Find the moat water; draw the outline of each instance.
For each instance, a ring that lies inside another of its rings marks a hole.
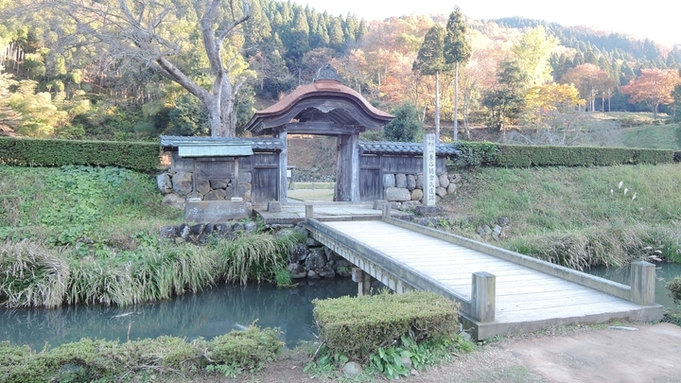
[[[270,285],[250,285],[246,287],[223,285],[195,294],[188,294],[169,300],[152,304],[131,307],[67,306],[54,310],[39,309],[0,309],[0,341],[10,341],[14,344],[24,344],[40,351],[47,343],[51,348],[64,343],[77,341],[84,337],[120,341],[153,338],[164,335],[180,337],[190,340],[200,337],[208,339],[236,330],[242,330],[253,323],[260,327],[278,327],[288,347],[295,347],[300,341],[313,340],[317,332],[312,313],[312,300],[357,295],[357,285],[348,278],[330,280],[304,281],[293,288],[277,288]]]
[[[244,287],[227,285],[217,286],[199,293],[183,295],[167,301],[131,307],[69,306],[51,310],[41,309],[0,309],[0,341],[10,341],[14,344],[29,345],[32,349],[40,350],[47,345],[53,347],[66,343],[77,341],[84,337],[120,341],[153,338],[164,335],[181,337],[190,340],[200,337],[208,339],[236,330],[242,330],[253,323],[260,327],[279,327],[282,339],[290,347],[294,347],[301,341],[314,340],[317,332],[312,313],[314,299],[336,298],[342,296],[357,296],[357,285],[349,279],[337,279],[299,282],[297,287],[279,289],[270,285],[251,285]],[[670,309],[678,310],[664,285],[681,274],[681,264],[656,264],[656,302]],[[620,269],[592,268],[589,273],[625,284],[629,284],[629,267]]]
[[[660,304],[671,310],[678,310],[677,305],[673,301],[665,285],[676,277],[681,277],[681,264],[662,263],[656,265],[656,275],[655,298],[656,303]],[[630,283],[630,267],[618,268],[611,268],[599,267],[587,270],[588,273],[620,283],[627,285]]]

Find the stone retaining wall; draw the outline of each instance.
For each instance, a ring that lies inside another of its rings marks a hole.
[[[157,187],[164,196],[164,202],[170,205],[172,201],[182,202],[190,199],[197,198],[202,201],[213,201],[230,200],[234,197],[242,198],[244,202],[251,202],[251,172],[244,171],[239,173],[238,187],[233,187],[236,183],[234,179],[208,180],[197,179],[196,184],[196,189],[194,189],[194,175],[192,172],[180,171],[168,171],[157,176]]]
[[[422,173],[415,174],[393,173],[383,174],[382,185],[384,189],[384,196],[386,200],[390,202],[393,208],[409,208],[417,206],[421,204],[424,196],[423,187],[424,181],[424,177]],[[443,197],[456,191],[461,178],[460,174],[450,174],[444,173],[436,177],[436,197],[438,201]]]
[[[307,278],[311,279],[326,278],[333,278],[337,276],[350,277],[353,264],[343,258],[317,241],[308,237],[305,243],[296,245],[290,252],[288,269],[293,279]],[[231,222],[189,225],[185,223],[177,226],[163,226],[160,231],[160,236],[176,243],[190,243],[198,245],[205,245],[210,237],[224,238],[231,239],[239,232],[253,232],[257,230],[257,224],[253,221],[229,221]],[[301,225],[294,227],[290,225],[285,227],[277,226],[281,230],[301,230],[307,232]]]

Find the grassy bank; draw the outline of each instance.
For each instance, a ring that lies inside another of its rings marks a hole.
[[[463,181],[458,193],[444,201],[447,210],[456,218],[447,224],[453,232],[473,238],[480,238],[475,231],[478,226],[493,223],[504,216],[512,223],[503,231],[500,242],[493,241],[496,245],[578,269],[593,265],[621,266],[634,259],[657,257],[681,263],[681,194],[678,189],[681,184],[681,165],[670,164],[653,166],[627,166],[580,168],[544,168],[518,169],[484,168],[462,173]]]
[[[205,246],[172,243],[158,240],[160,226],[181,223],[182,212],[164,207],[152,177],[123,169],[113,168],[66,167],[58,169],[38,168],[17,168],[0,166],[0,292],[0,307],[57,307],[63,304],[83,304],[128,305],[161,300],[190,291],[198,291],[217,283],[240,283],[270,281],[286,282],[289,249],[304,238],[304,234],[293,231],[276,236],[263,233],[243,233],[232,239],[213,239]]]

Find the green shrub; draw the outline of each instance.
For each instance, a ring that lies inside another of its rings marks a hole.
[[[667,283],[666,286],[667,290],[669,290],[670,295],[675,303],[680,304],[681,304],[681,277],[676,277],[675,279]]]
[[[480,142],[460,141],[455,144],[460,152],[453,165],[466,167],[475,166],[493,166],[498,162],[499,148],[498,144],[487,142]]]
[[[314,307],[313,313],[319,328],[320,338],[326,345],[330,354],[341,354],[355,360],[366,360],[370,354],[397,341],[403,336],[410,337],[417,341],[430,338],[451,336],[458,331],[458,304],[433,293],[425,292],[412,292],[404,294],[396,294],[382,293],[374,296],[348,297],[313,301]]]
[[[210,365],[226,365],[236,369],[239,373],[242,369],[251,372],[262,370],[266,362],[275,360],[283,348],[283,343],[279,339],[279,331],[275,329],[266,329],[262,330],[252,326],[243,332],[233,331],[229,333],[215,338],[207,344],[204,355]]]
[[[155,339],[148,339],[120,344],[113,341],[83,339],[77,342],[68,343],[52,349],[35,352],[24,346],[17,346],[7,342],[0,343],[0,381],[4,383],[121,381],[125,379],[135,380],[135,374],[151,371],[157,374],[182,374],[205,368],[211,371],[227,371],[222,366],[230,366],[235,375],[242,371],[257,371],[268,361],[276,360],[283,347],[283,342],[279,341],[279,331],[275,329],[262,329],[251,327],[243,332],[234,332],[209,340],[200,339],[190,342],[180,338],[166,336]]]
[[[500,153],[498,157],[498,166],[509,167],[554,166],[607,166],[621,164],[650,164],[669,163],[673,162],[673,150],[612,148],[580,147],[554,146],[536,146],[500,145]]]
[[[146,172],[152,172],[158,170],[159,164],[160,147],[158,143],[94,141],[56,140],[0,137],[0,164],[23,166],[46,166],[51,167],[69,165],[116,166]]]
[[[460,153],[450,165],[467,167],[474,166],[494,166],[514,168],[556,166],[607,166],[621,164],[652,164],[671,163],[675,161],[675,153],[671,150],[619,148],[568,146],[532,146],[496,144],[487,142],[474,142],[460,141],[456,143]]]

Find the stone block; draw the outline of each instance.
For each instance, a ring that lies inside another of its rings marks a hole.
[[[194,202],[188,201],[185,205],[185,222],[197,222],[201,223],[214,222],[225,222],[234,219],[238,219],[250,217],[252,213],[252,208],[250,203],[245,202],[223,201],[202,201]]]
[[[296,263],[290,263],[288,267],[288,271],[290,272],[292,280],[293,279],[297,279],[306,278],[308,274],[306,270],[305,270],[303,266]]]
[[[163,198],[162,203],[163,205],[167,205],[180,210],[184,210],[185,206],[185,200],[184,198],[177,195],[177,194],[172,193],[167,195]]]
[[[384,174],[383,177],[383,186],[384,188],[388,188],[395,187],[395,175],[393,174]]]
[[[176,226],[165,226],[161,228],[160,232],[160,236],[164,238],[168,238],[172,239],[178,236],[179,232],[178,231],[178,227]]]
[[[416,214],[417,214],[421,216],[434,216],[439,215],[443,213],[443,208],[440,206],[426,206],[422,205],[416,207]]]
[[[224,180],[211,180],[210,183],[210,187],[215,190],[216,189],[225,189],[228,187],[230,180],[226,179]]]
[[[447,192],[445,188],[443,187],[436,187],[436,195],[440,197],[443,197],[447,195]]]
[[[411,200],[413,201],[406,201],[402,203],[402,208],[405,209],[415,209],[416,207],[421,205],[421,202]]]
[[[248,233],[251,233],[256,231],[258,226],[257,227],[257,223],[253,221],[249,221],[244,224],[244,231]]]
[[[407,176],[404,174],[396,174],[395,179],[395,187],[402,188],[407,188]]]
[[[292,262],[296,262],[303,261],[307,258],[308,254],[308,249],[305,245],[301,244],[298,244],[294,245],[289,254],[289,261]]]
[[[416,180],[415,188],[418,189],[423,189],[424,187],[425,176],[421,173],[417,175]]]
[[[448,194],[450,194],[456,192],[457,188],[457,185],[455,183],[451,182],[446,189]]]
[[[172,178],[172,188],[177,194],[181,196],[185,196],[192,192],[193,188],[192,181],[193,177],[192,173],[178,172]]]
[[[424,195],[423,194],[423,190],[421,189],[414,189],[411,193],[411,200],[414,201],[422,201]]]
[[[197,180],[197,187],[196,191],[204,195],[210,192],[211,188],[210,187],[210,182],[207,180]]]
[[[282,210],[282,206],[280,201],[269,201],[267,205],[267,211],[270,212],[281,212]]]
[[[312,250],[311,250],[308,256],[305,261],[305,265],[306,269],[311,270],[316,270],[320,269],[324,267],[328,261],[324,252],[323,248],[317,248]]]
[[[407,175],[407,188],[410,192],[416,189],[416,178],[415,176],[410,174],[411,175]]]
[[[411,193],[405,188],[390,187],[385,189],[385,196],[386,200],[393,202],[394,201],[399,201],[399,202],[411,200]]]
[[[163,194],[167,194],[171,192],[173,188],[171,178],[169,174],[167,173],[162,173],[164,174],[157,175],[157,184],[158,188]]]
[[[227,196],[227,194],[225,190],[221,189],[216,189],[218,190],[212,190],[205,195],[203,199],[203,200],[208,201],[218,201],[225,200]]]
[[[445,188],[446,188],[449,186],[450,182],[447,176],[447,174],[443,174],[438,177],[440,187]]]

